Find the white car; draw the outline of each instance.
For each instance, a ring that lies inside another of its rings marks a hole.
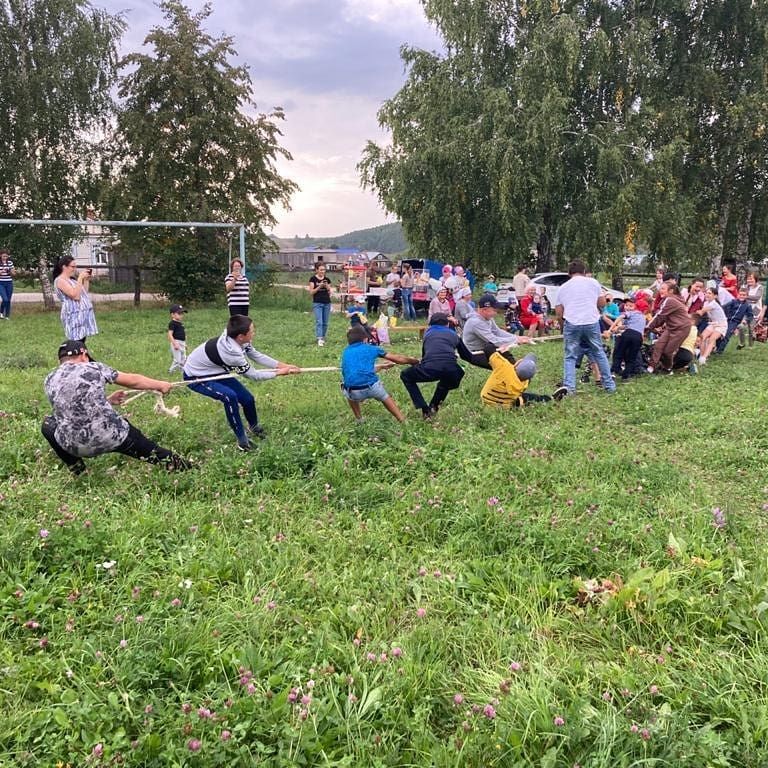
[[[557,294],[560,288],[570,277],[569,273],[559,272],[551,272],[547,273],[539,273],[532,278],[530,284],[536,285],[538,293],[544,293],[553,309],[556,305]],[[500,284],[496,297],[500,305],[507,306],[513,300],[522,298],[516,296],[511,283]],[[626,293],[614,290],[602,285],[603,290],[614,298],[622,299],[626,298]]]
[[[528,285],[536,285],[538,293],[545,293],[550,305],[553,309],[557,304],[557,297],[560,286],[561,286],[570,279],[570,274],[562,272],[548,272],[534,275]],[[602,285],[604,292],[611,295],[615,299],[625,299],[626,295],[624,292],[615,290]]]

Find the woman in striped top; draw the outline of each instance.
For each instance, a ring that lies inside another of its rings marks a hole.
[[[13,292],[13,279],[15,272],[13,261],[11,260],[9,251],[6,248],[0,249],[0,319],[6,319],[10,318],[11,306],[11,300]]]
[[[231,263],[231,272],[225,277],[225,287],[227,294],[227,300],[230,316],[239,315],[248,316],[250,307],[249,304],[249,282],[243,271],[243,263],[238,259],[234,259]]]
[[[92,270],[88,269],[83,270],[75,277],[77,270],[74,257],[70,255],[61,258],[54,269],[52,277],[56,294],[61,302],[61,319],[66,338],[70,340],[79,341],[84,344],[87,337],[94,335],[98,333],[93,306],[88,293],[89,283]]]

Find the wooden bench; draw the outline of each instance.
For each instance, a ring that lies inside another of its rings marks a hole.
[[[394,332],[405,331],[418,332],[419,338],[423,339],[424,334],[428,326],[410,326],[399,325],[392,327],[391,325],[388,329],[390,333]]]

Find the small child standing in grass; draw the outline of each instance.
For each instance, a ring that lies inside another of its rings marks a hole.
[[[186,332],[182,321],[183,315],[186,311],[180,304],[175,304],[170,307],[170,320],[167,333],[170,344],[172,357],[172,363],[169,369],[169,373],[173,373],[176,370],[182,371],[186,360]]]
[[[392,397],[388,394],[375,371],[375,362],[380,357],[391,363],[405,365],[418,365],[419,359],[389,352],[380,347],[365,343],[368,337],[364,327],[355,324],[347,333],[348,345],[342,354],[341,362],[342,382],[342,391],[354,414],[357,423],[362,423],[361,402],[371,398],[381,401],[387,410],[400,422],[404,422],[405,418]]]

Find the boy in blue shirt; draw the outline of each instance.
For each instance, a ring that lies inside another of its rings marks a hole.
[[[365,343],[368,337],[363,327],[355,324],[347,333],[348,346],[344,351],[341,358],[342,390],[354,414],[357,423],[362,423],[361,402],[368,399],[375,399],[381,401],[387,410],[400,422],[404,422],[405,418],[392,398],[387,392],[376,373],[375,364],[378,358],[383,358],[391,363],[415,365],[419,363],[419,359],[389,352],[380,347]]]

